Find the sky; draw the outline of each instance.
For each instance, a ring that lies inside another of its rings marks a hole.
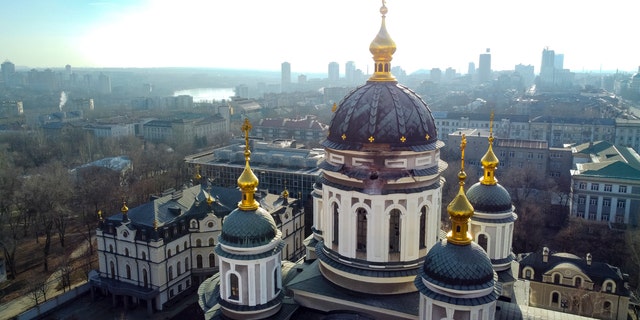
[[[68,64],[74,67],[195,67],[269,70],[279,71],[281,62],[290,61],[292,73],[326,73],[328,62],[339,62],[343,75],[345,62],[352,61],[365,72],[373,67],[369,45],[379,30],[381,1],[375,0],[139,0],[3,0],[0,15],[0,61],[8,60],[19,66],[35,68],[61,68]],[[464,74],[470,61],[478,67],[478,55],[490,47],[493,70],[512,70],[516,64],[533,65],[538,73],[542,50],[546,47],[564,55],[564,67],[576,72],[606,70],[636,72],[640,63],[640,45],[637,40],[637,2],[632,0],[582,1],[558,0],[459,0],[437,1],[411,0],[387,0],[386,27],[398,47],[391,66],[400,66],[409,73],[422,69],[451,67]]]

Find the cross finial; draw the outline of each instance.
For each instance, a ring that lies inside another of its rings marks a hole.
[[[464,154],[467,142],[466,140],[466,136],[467,135],[463,134],[461,140],[460,146],[461,152],[461,171],[464,171]]]
[[[489,142],[492,143],[493,143],[494,138],[493,137],[493,128],[494,116],[494,112],[492,109],[490,116],[490,133]]]
[[[243,132],[245,136],[245,150],[249,150],[249,132],[252,128],[252,126],[248,118],[245,118],[245,119],[241,127],[241,129]]]

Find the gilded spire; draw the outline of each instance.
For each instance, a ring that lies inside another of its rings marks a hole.
[[[244,153],[246,165],[243,171],[237,181],[239,187],[242,193],[242,199],[238,206],[238,208],[244,211],[250,211],[258,209],[259,205],[254,197],[259,181],[257,177],[253,172],[250,166],[250,155],[251,153],[249,149],[249,132],[252,128],[252,126],[246,117],[241,128],[245,136],[245,149]]]
[[[391,64],[392,56],[396,50],[396,44],[391,38],[386,29],[385,19],[388,11],[385,0],[382,0],[382,7],[379,9],[382,16],[382,20],[380,29],[377,35],[371,43],[369,50],[373,54],[374,64],[374,73],[368,81],[396,81],[395,77],[391,74]]]
[[[484,156],[482,157],[481,161],[484,171],[483,177],[480,180],[482,185],[494,185],[498,182],[495,176],[495,171],[499,164],[499,160],[493,151],[492,147],[494,139],[493,134],[493,126],[494,114],[492,110],[490,118],[490,134],[488,139],[489,143],[488,149]]]
[[[98,210],[97,215],[98,213],[99,221],[103,221],[102,210]]]
[[[462,135],[460,147],[461,149],[461,168],[458,174],[459,184],[459,192],[447,207],[448,214],[449,214],[452,226],[452,230],[447,235],[447,241],[454,244],[461,245],[467,245],[471,243],[472,237],[468,231],[468,222],[474,212],[474,208],[468,200],[464,191],[464,186],[466,177],[466,173],[464,171],[464,153],[466,145],[466,136]]]
[[[195,170],[194,179],[198,181],[202,178],[201,174],[200,173],[200,165],[198,164],[195,165]]]
[[[123,206],[121,207],[121,211],[123,215],[122,222],[128,221],[128,216],[127,216],[129,209],[126,204],[126,201],[123,201]]]

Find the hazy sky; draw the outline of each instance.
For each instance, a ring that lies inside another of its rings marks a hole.
[[[155,0],[3,0],[0,16],[0,60],[8,59],[17,65],[39,68],[72,66],[79,67],[208,67],[279,70],[281,61],[290,61],[293,73],[316,72],[326,73],[328,61],[340,62],[342,75],[345,61],[352,60],[365,72],[372,62],[368,46],[379,30],[381,1],[373,0]],[[635,72],[640,64],[640,44],[637,39],[637,0],[581,1],[557,0],[460,0],[454,1],[388,0],[387,29],[398,46],[392,65],[402,67],[409,72],[421,69],[454,67],[458,72],[466,73],[469,61],[478,65],[478,55],[491,47],[493,70],[513,69],[517,63],[532,64],[538,73],[543,48],[547,47],[565,55],[564,66],[574,71],[591,70],[619,70]]]

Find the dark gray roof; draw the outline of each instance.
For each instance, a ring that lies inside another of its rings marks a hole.
[[[494,271],[490,260],[483,248],[474,242],[467,245],[458,245],[450,243],[446,240],[442,240],[434,245],[426,255],[421,275],[424,280],[435,285],[445,288],[457,290],[477,290],[486,289],[494,286]]]
[[[329,135],[323,143],[324,147],[343,150],[360,150],[368,145],[386,145],[392,150],[411,150],[429,148],[434,148],[437,140],[437,131],[431,111],[423,100],[414,92],[408,88],[396,82],[379,82],[371,81],[351,91],[339,104],[338,108],[333,115],[329,129]],[[370,137],[375,139],[369,142]]]
[[[504,213],[512,210],[512,203],[510,195],[506,189],[499,184],[493,185],[484,185],[478,181],[468,189],[466,193],[467,197],[474,209],[486,213]]]
[[[626,279],[619,268],[603,262],[592,261],[591,265],[588,265],[586,259],[581,258],[571,254],[563,253],[549,253],[547,262],[543,261],[543,252],[535,252],[520,255],[519,268],[521,276],[525,267],[530,267],[534,269],[534,281],[542,282],[542,275],[560,264],[569,263],[579,269],[591,279],[596,286],[601,286],[605,280],[609,279],[616,282],[616,290],[615,294],[629,296],[629,291],[625,286]]]
[[[220,243],[236,247],[257,247],[265,245],[273,241],[277,234],[278,230],[274,218],[264,209],[259,207],[258,209],[249,211],[237,209],[223,219],[223,225],[221,234],[219,238]]]

